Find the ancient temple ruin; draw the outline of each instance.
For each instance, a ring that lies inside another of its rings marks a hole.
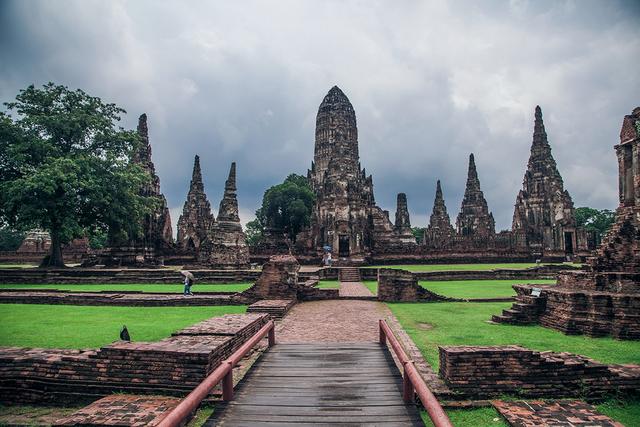
[[[564,188],[563,181],[551,152],[544,125],[540,107],[536,105],[533,139],[530,156],[523,180],[523,187],[516,199],[512,227],[512,231],[519,236],[519,243],[526,246],[534,253],[540,256],[570,256],[587,250],[587,242],[585,230],[577,227],[573,203],[570,195]]]
[[[534,293],[534,286],[516,285],[517,301],[511,309],[493,317],[496,322],[517,324],[536,323],[570,334],[583,334],[591,336],[609,335],[622,339],[640,339],[640,246],[640,106],[624,118],[620,135],[620,144],[615,146],[619,170],[619,205],[616,212],[616,220],[598,248],[595,257],[589,259],[587,271],[560,272],[557,286],[542,286]]]
[[[372,179],[361,167],[359,161],[358,134],[355,111],[350,101],[338,87],[334,86],[324,98],[319,108],[316,121],[314,160],[307,175],[312,189],[317,197],[312,214],[311,227],[297,237],[297,251],[317,256],[325,250],[331,251],[335,257],[356,262],[360,262],[377,249],[385,250],[391,246],[402,245],[404,240],[415,242],[415,238],[407,236],[400,238],[398,232],[406,233],[406,228],[403,224],[398,230],[391,222],[388,215],[375,204]]]
[[[469,157],[468,173],[465,191],[460,211],[456,220],[456,225],[458,234],[469,237],[490,238],[495,235],[495,223],[493,215],[489,211],[488,206],[483,193],[480,187],[480,183],[477,172],[473,152]]]
[[[111,233],[109,237],[109,248],[104,253],[102,262],[109,265],[113,264],[120,265],[154,265],[163,263],[163,254],[173,251],[173,233],[169,211],[166,199],[160,190],[160,180],[155,170],[155,166],[152,160],[152,151],[149,139],[147,120],[147,114],[142,114],[139,118],[137,130],[141,144],[139,148],[132,157],[132,161],[140,165],[150,176],[150,181],[141,189],[141,195],[155,199],[156,205],[152,212],[146,215],[143,220],[141,235],[130,237],[126,242]]]
[[[455,234],[455,230],[451,224],[450,218],[446,207],[442,191],[440,180],[437,180],[436,193],[433,207],[428,226],[425,231],[423,245],[435,248],[442,248],[448,246],[452,238]]]
[[[200,163],[200,159],[197,154],[195,157],[192,177],[188,194],[183,208],[183,212],[177,223],[178,231],[176,244],[180,250],[187,251],[198,251],[202,243],[212,231],[215,220],[211,210],[210,204],[205,193],[202,178]]]
[[[236,190],[236,165],[233,161],[225,187],[224,194],[220,203],[217,220],[213,225],[207,239],[201,244],[198,259],[199,263],[215,268],[246,268],[249,264],[249,252],[244,233],[240,221]]]

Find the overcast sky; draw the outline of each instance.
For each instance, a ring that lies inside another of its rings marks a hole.
[[[147,112],[154,159],[175,225],[188,191],[194,154],[200,155],[207,196],[217,211],[230,163],[237,161],[240,211],[243,224],[252,219],[265,190],[293,172],[305,175],[313,156],[315,118],[320,101],[333,85],[338,85],[350,99],[357,114],[361,163],[373,176],[376,201],[393,215],[397,192],[407,193],[413,226],[425,226],[432,207],[436,180],[441,179],[449,214],[454,222],[464,193],[468,154],[474,152],[482,187],[499,229],[510,229],[515,199],[522,182],[532,137],[535,104],[541,106],[553,154],[576,207],[615,208],[617,204],[617,167],[613,146],[617,143],[623,116],[640,104],[640,2],[636,1],[370,1],[61,1],[0,1],[0,102],[11,101],[22,87],[51,81],[87,91],[128,110],[122,125],[133,129],[141,112]]]

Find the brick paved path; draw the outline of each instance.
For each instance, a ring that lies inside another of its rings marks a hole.
[[[351,297],[370,296],[374,296],[371,292],[363,283],[359,282],[340,282],[339,297]]]
[[[378,340],[378,320],[392,314],[384,304],[372,301],[342,300],[325,300],[299,303],[290,310],[288,314],[276,328],[276,341],[284,343],[339,342],[374,342]]]

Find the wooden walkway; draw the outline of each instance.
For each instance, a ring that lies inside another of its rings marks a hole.
[[[215,409],[214,416],[204,425],[229,426],[290,426],[346,425],[423,426],[416,406],[403,403],[401,391],[402,385],[401,377],[387,349],[377,343],[331,344],[278,344],[265,353],[239,385],[234,400]]]

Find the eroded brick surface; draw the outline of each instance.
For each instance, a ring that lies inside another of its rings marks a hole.
[[[133,427],[154,426],[158,425],[162,419],[166,417],[170,411],[179,404],[180,399],[162,396],[142,396],[120,395],[112,395],[103,398],[77,411],[69,416],[57,421],[54,425],[59,426],[129,426]]]
[[[561,426],[618,427],[625,427],[620,423],[616,422],[608,417],[597,412],[594,407],[581,401],[567,401],[549,402],[535,401],[531,402],[517,401],[506,402],[504,401],[493,401],[493,405],[507,421],[511,426],[518,427]]]

